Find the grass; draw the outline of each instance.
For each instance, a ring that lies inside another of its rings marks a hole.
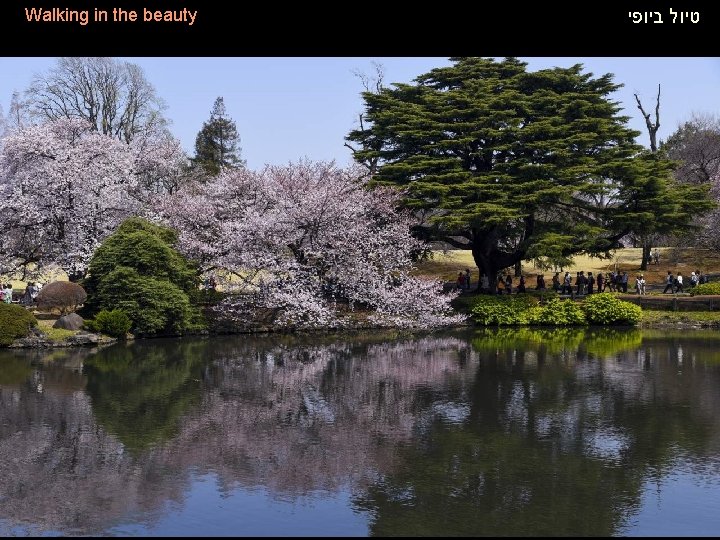
[[[720,327],[720,311],[686,311],[678,312],[650,310],[643,310],[642,318],[640,322],[640,327],[647,327],[669,325],[694,325],[714,327]]]
[[[42,329],[49,340],[53,341],[58,342],[64,341],[70,337],[74,336],[78,332],[73,330],[57,329],[53,328],[43,328]]]
[[[38,320],[38,327],[46,336],[49,340],[57,342],[64,341],[70,337],[76,335],[78,331],[51,328],[56,321],[56,318],[53,319],[46,319]]]
[[[690,272],[699,269],[706,273],[720,273],[720,254],[712,250],[694,248],[680,249],[660,247],[660,265],[650,264],[648,270],[643,271],[647,283],[662,283],[669,269],[674,273],[681,271],[688,281]],[[606,273],[616,268],[621,271],[627,271],[631,277],[640,272],[642,252],[641,248],[624,248],[613,251],[611,259],[601,259],[584,255],[575,256],[572,265],[562,269],[573,274],[578,271],[593,272],[596,276],[598,272]],[[432,259],[424,261],[417,266],[416,274],[436,277],[446,281],[454,282],[459,272],[469,268],[473,276],[473,281],[477,280],[477,268],[469,250],[449,250],[447,251],[434,251]],[[539,269],[529,262],[523,262],[523,275],[533,278],[539,273],[544,274],[548,284],[553,272]],[[528,284],[533,287],[533,281]]]

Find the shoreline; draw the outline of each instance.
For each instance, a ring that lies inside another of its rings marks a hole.
[[[148,337],[131,337],[123,341],[130,342],[138,340],[174,339],[221,336],[268,336],[272,335],[289,336],[306,336],[310,335],[325,336],[374,332],[384,332],[402,334],[426,333],[441,330],[514,328],[537,328],[548,329],[587,328],[591,326],[549,326],[527,325],[490,326],[480,325],[470,321],[465,324],[430,329],[369,326],[360,325],[353,327],[305,329],[290,329],[274,330],[268,327],[260,329],[244,329],[232,332],[212,332],[208,331],[181,335],[171,335]],[[703,329],[720,330],[720,312],[673,312],[648,310],[643,312],[643,318],[637,326],[602,326],[601,328],[645,329],[666,330],[686,330]],[[62,341],[55,341],[35,335],[15,340],[7,349],[45,349],[108,346],[122,341],[108,336],[83,331]]]

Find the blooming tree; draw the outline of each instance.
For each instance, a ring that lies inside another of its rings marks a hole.
[[[170,197],[163,198],[157,208],[159,215],[180,232],[180,249],[201,263],[206,271],[228,271],[224,284],[233,294],[218,307],[228,316],[247,321],[260,308],[272,310],[275,324],[297,327],[344,325],[343,308],[366,308],[372,311],[371,321],[379,325],[429,327],[458,322],[461,318],[450,315],[449,296],[441,295],[441,282],[412,276],[413,256],[425,247],[410,235],[411,216],[397,211],[398,193],[388,188],[369,189],[358,168],[343,170],[333,164],[304,161],[282,167],[267,167],[259,173],[243,169],[226,171],[205,183],[191,183]]]
[[[161,184],[177,173],[183,161],[180,148],[170,140],[136,140],[128,144],[93,130],[90,124],[82,120],[61,118],[47,123],[18,128],[5,136],[0,147],[0,235],[0,264],[4,271],[22,269],[26,271],[39,270],[49,264],[56,264],[73,278],[82,276],[95,249],[124,219],[141,211],[143,195],[151,186]]]

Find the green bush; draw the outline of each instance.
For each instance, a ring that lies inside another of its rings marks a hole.
[[[610,325],[632,325],[636,324],[640,321],[642,314],[642,309],[638,306],[629,302],[620,300],[610,293],[602,293],[592,295],[584,301],[583,306],[586,315],[586,319],[589,324]]]
[[[538,299],[531,296],[519,294],[520,295],[496,296],[485,295],[477,297],[471,310],[471,314],[475,321],[486,326],[517,325],[528,324],[527,317],[530,308],[538,305]]]
[[[11,304],[0,303],[0,345],[7,346],[11,344],[15,339],[19,338],[26,337],[32,327],[37,326],[37,321],[33,314],[29,312],[23,307]]]
[[[119,267],[101,279],[95,293],[98,304],[102,306],[111,306],[126,313],[132,321],[132,329],[134,333],[148,336],[162,334],[180,334],[186,330],[193,329],[200,314],[191,304],[187,295],[177,286],[167,281],[141,275],[134,269],[126,267]]]
[[[527,318],[529,324],[536,325],[565,326],[572,326],[585,325],[586,321],[584,312],[578,304],[571,300],[562,300],[554,298],[547,301],[544,305],[531,308],[528,313]]]
[[[121,310],[131,319],[133,333],[147,336],[167,334],[177,335],[189,330],[195,330],[203,327],[202,317],[196,305],[199,281],[197,268],[172,247],[177,235],[170,229],[158,226],[139,218],[132,218],[127,220],[98,248],[90,262],[84,286],[88,293],[88,299],[85,303],[85,315],[96,316],[94,326],[98,326],[97,315],[104,310]]]
[[[720,282],[714,282],[710,283],[707,283],[695,286],[689,290],[692,296],[699,295],[720,295]]]
[[[125,312],[117,309],[112,311],[104,310],[100,311],[90,325],[94,331],[103,333],[116,338],[123,338],[129,331],[132,325],[132,321]]]

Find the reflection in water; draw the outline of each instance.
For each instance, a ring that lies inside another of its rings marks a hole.
[[[661,506],[667,479],[677,475],[706,482],[688,493],[717,504],[720,395],[720,333],[678,335],[608,329],[537,330],[525,328],[418,336],[326,337],[297,338],[281,336],[144,341],[95,351],[5,352],[0,359],[0,534],[36,532],[138,534],[276,534],[475,535],[612,535],[648,531],[643,516],[680,524],[684,519],[670,508],[653,515],[647,505]],[[720,524],[714,511],[699,519],[696,510],[686,532],[715,534]]]

